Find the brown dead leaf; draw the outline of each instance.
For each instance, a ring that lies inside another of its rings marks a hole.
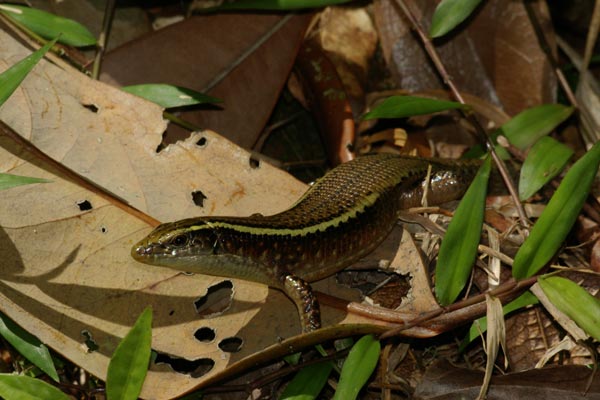
[[[592,270],[596,272],[600,272],[600,240],[596,239],[593,244],[590,255],[590,266]]]
[[[549,64],[539,45],[524,5],[520,2],[505,2],[500,0],[483,3],[473,17],[466,21],[464,28],[446,38],[434,42],[445,66],[460,91],[474,95],[500,107],[510,115],[532,106],[553,101],[556,90],[556,82]],[[420,44],[415,38],[393,0],[376,0],[374,4],[374,14],[381,41],[384,56],[400,88],[413,92],[442,88],[441,82]],[[418,1],[417,19],[428,29],[437,2],[427,1]],[[541,25],[548,26],[549,18],[545,3],[538,2],[539,10],[538,15],[544,16]]]
[[[300,78],[305,87],[307,96],[310,100],[312,112],[319,124],[321,135],[325,144],[329,160],[334,165],[351,160],[354,156],[351,149],[355,139],[355,129],[353,116],[350,104],[346,93],[334,66],[328,57],[317,44],[312,41],[305,41],[300,50],[296,63]]]
[[[200,275],[188,276],[165,269],[138,264],[129,255],[131,246],[150,231],[150,227],[97,195],[55,175],[37,159],[32,159],[3,136],[0,163],[2,172],[50,179],[53,183],[24,186],[0,192],[1,257],[3,264],[0,274],[0,309],[20,325],[66,357],[98,377],[104,378],[109,359],[117,344],[146,306],[151,305],[154,311],[153,346],[162,362],[152,365],[142,393],[143,398],[170,398],[246,365],[238,362],[271,346],[271,354],[280,355],[292,351],[300,342],[284,342],[285,346],[272,346],[284,338],[298,335],[300,328],[295,307],[282,293],[251,282]],[[254,213],[270,214],[288,208],[305,190],[305,185],[265,163],[251,165],[248,153],[210,131],[201,132],[156,153],[165,124],[159,107],[72,71],[65,71],[43,60],[0,111],[0,118],[34,143],[47,154],[160,220],[166,221],[207,214],[248,215]],[[30,54],[28,50],[0,31],[1,69]],[[323,308],[324,325],[340,322],[345,315],[337,310]],[[307,344],[344,333],[325,329],[318,332]],[[177,357],[189,364],[175,373],[170,366]],[[203,206],[194,204],[194,193],[203,192]],[[350,333],[364,332],[365,328],[348,327]],[[325,290],[332,291],[336,285],[330,282]]]
[[[376,50],[378,40],[377,33],[366,7],[346,6],[329,6],[319,14],[319,27],[317,35],[322,48],[326,51],[333,62],[349,96],[356,102],[363,102],[364,92],[367,82],[369,64]]]
[[[547,351],[557,345],[564,334],[556,325],[552,318],[544,311],[538,307],[533,307],[510,316],[506,321],[506,327],[507,355],[510,365],[512,371],[521,371],[534,368],[538,361],[543,358]],[[560,362],[571,364],[585,364],[590,362],[589,354],[589,350],[582,346],[578,346],[571,350],[568,358],[562,357]]]
[[[582,366],[565,366],[551,368],[539,369],[493,377],[487,397],[488,400],[522,399],[542,400],[593,399],[600,397],[600,378],[591,370]],[[417,387],[415,397],[420,399],[439,400],[463,398],[470,399],[476,398],[484,372],[474,371],[456,367],[447,362],[439,362],[428,368],[423,380]],[[591,386],[586,391],[589,379],[592,379]]]
[[[389,268],[395,272],[402,275],[410,275],[411,279],[411,291],[398,309],[398,311],[414,313],[416,315],[439,308],[439,306],[432,293],[429,276],[419,248],[410,233],[404,229],[400,246]]]
[[[251,148],[265,125],[282,88],[285,83],[310,18],[310,14],[301,14],[284,16],[272,14],[243,14],[228,13],[195,16],[129,43],[106,54],[101,80],[121,85],[129,85],[145,83],[169,83],[208,93],[225,101],[216,107],[190,110],[181,112],[180,117],[202,128],[217,131],[243,148]],[[176,139],[187,137],[188,133],[173,125],[168,133]]]

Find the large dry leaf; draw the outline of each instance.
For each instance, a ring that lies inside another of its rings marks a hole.
[[[553,101],[556,90],[556,81],[546,57],[540,47],[524,5],[520,2],[507,2],[500,0],[485,2],[455,33],[434,42],[444,65],[460,90],[479,97],[503,109],[511,115],[531,106]],[[377,0],[374,4],[374,16],[380,35],[384,56],[400,88],[415,92],[443,88],[441,81],[418,40],[412,32],[400,10],[392,0]],[[417,19],[428,29],[437,1],[418,1]],[[538,3],[539,13],[543,19],[540,23],[551,37],[550,21],[545,3]]]
[[[290,15],[225,13],[196,16],[145,36],[108,53],[103,64],[102,80],[123,85],[147,83],[171,83],[208,93],[225,101],[214,108],[194,109],[181,112],[181,117],[204,129],[215,130],[244,148],[251,148],[258,137],[269,117],[282,88],[286,81],[310,18],[309,14]],[[184,133],[172,126],[169,133],[175,137],[184,137]]]
[[[595,372],[583,366],[562,366],[508,374],[500,376],[494,376],[486,399],[491,400],[518,399],[553,400],[578,399],[597,399],[600,395],[600,380]],[[424,400],[476,399],[483,377],[483,372],[458,368],[445,361],[433,364],[428,368],[423,379],[418,385],[415,392],[415,397]]]
[[[151,305],[154,311],[153,348],[160,353],[159,359],[186,373],[176,373],[165,363],[152,365],[142,393],[144,398],[170,398],[246,365],[239,361],[270,346],[279,355],[295,350],[292,345],[272,346],[301,332],[295,307],[284,295],[263,285],[232,279],[196,275],[188,276],[165,269],[135,263],[129,255],[131,245],[151,231],[149,226],[100,197],[62,178],[18,148],[7,137],[0,137],[0,171],[51,179],[53,183],[25,186],[0,192],[0,232],[1,236],[0,309],[50,346],[95,375],[104,378],[109,358],[118,342],[146,306]],[[204,131],[155,153],[165,127],[159,107],[71,71],[65,71],[43,60],[13,96],[0,110],[0,118],[51,156],[156,218],[165,221],[206,214],[248,215],[256,212],[270,214],[287,208],[304,192],[305,185],[262,162],[257,169],[251,165],[248,153],[212,132]],[[30,52],[4,33],[0,31],[1,70],[26,56]],[[324,325],[341,322],[346,314],[324,307]],[[312,343],[337,334],[325,329],[312,339]],[[331,280],[319,284],[319,290],[330,292],[337,286]],[[195,204],[193,192],[205,195],[202,207]],[[213,292],[202,307],[199,300],[208,293]],[[168,358],[181,358],[190,362],[177,364]],[[357,333],[374,328],[348,328]]]

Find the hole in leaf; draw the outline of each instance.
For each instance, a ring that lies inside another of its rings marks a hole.
[[[89,110],[94,113],[97,113],[99,110],[97,106],[93,104],[84,104],[83,107]]]
[[[79,206],[80,211],[88,211],[92,209],[93,208],[91,203],[87,200],[82,200],[77,202],[78,208]]]
[[[256,159],[257,158],[250,157],[249,162],[249,164],[251,168],[256,169],[260,167],[260,160]]]
[[[229,338],[222,339],[218,345],[218,346],[222,351],[231,353],[240,351],[242,347],[243,341],[241,338],[237,337],[229,337]]]
[[[166,130],[162,132],[162,137],[161,144],[160,142],[156,149],[156,153],[160,153],[163,150],[168,146],[168,143],[166,141],[167,130]]]
[[[208,198],[199,190],[197,191],[192,192],[192,197],[194,204],[200,207],[203,207],[204,205],[204,200]]]
[[[194,301],[194,306],[197,312],[200,316],[207,317],[224,312],[230,307],[233,295],[233,285],[231,281],[223,281],[208,288],[206,295],[203,296]]]
[[[104,226],[101,227],[101,232],[103,233],[107,233],[108,229],[107,231],[107,228]]]
[[[175,310],[170,310],[169,312],[169,316],[173,316],[175,312]]]
[[[200,147],[205,147],[207,143],[207,139],[205,137],[201,137],[196,143],[197,146]]]
[[[215,363],[211,358],[202,358],[195,360],[189,360],[176,357],[172,357],[163,353],[157,353],[155,361],[155,365],[163,364],[167,364],[176,372],[188,375],[194,378],[198,378],[201,377],[210,371],[213,367]]]
[[[87,348],[87,353],[91,353],[96,351],[100,348],[94,340],[91,333],[87,330],[83,330],[82,329],[81,334],[84,338],[84,343]]]
[[[211,342],[215,337],[215,332],[212,328],[206,327],[202,327],[197,330],[194,334],[194,336],[198,341],[203,342]]]

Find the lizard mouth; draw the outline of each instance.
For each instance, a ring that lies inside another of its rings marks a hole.
[[[167,255],[167,249],[163,246],[152,243],[149,243],[145,241],[141,241],[134,246],[131,251],[131,256],[136,260],[140,262],[149,263],[163,255]]]
[[[136,245],[132,250],[131,254],[134,259],[142,259],[146,258],[152,254],[152,250],[151,247],[142,245]]]

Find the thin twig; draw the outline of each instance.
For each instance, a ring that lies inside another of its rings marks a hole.
[[[289,124],[305,114],[305,110],[301,110],[283,119],[273,123],[263,129],[263,130],[251,148],[255,151],[261,152],[263,148],[265,143],[270,136],[274,131],[283,127]]]
[[[419,23],[406,3],[413,4],[411,0],[396,0],[396,3],[400,8],[418,35],[426,52],[433,63],[438,73],[456,100],[462,104],[466,104],[460,92],[449,75],[436,50],[420,23]],[[484,140],[489,151],[500,173],[515,204],[521,224],[525,227],[530,226],[526,213],[519,199],[515,185],[511,177],[503,160],[496,154],[493,142],[474,114],[461,109],[460,111],[467,120],[474,126],[480,137]]]
[[[383,339],[399,335],[405,330],[422,324],[431,320],[440,315],[449,313],[485,301],[485,296],[488,295],[499,297],[522,290],[534,284],[537,280],[537,276],[518,281],[510,280],[499,286],[495,289],[452,304],[448,306],[433,310],[422,315],[412,320],[404,322],[400,327],[394,328],[387,331],[380,335],[380,339]]]
[[[115,8],[116,4],[116,0],[108,0],[106,3],[102,28],[97,43],[97,50],[94,61],[92,73],[92,78],[97,80],[99,76],[102,62],[105,51],[107,46],[114,17]]]

